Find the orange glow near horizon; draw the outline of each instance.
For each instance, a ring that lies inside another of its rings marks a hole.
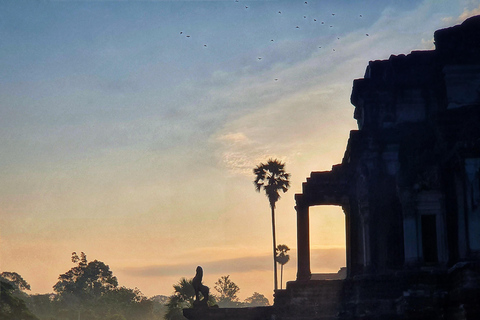
[[[311,259],[311,269],[312,273],[332,273],[336,272],[342,267],[346,266],[346,255],[345,250],[346,246],[345,225],[345,216],[341,207],[337,206],[316,206],[310,208],[310,237]],[[321,259],[325,259],[329,256],[327,253],[329,249],[337,249],[334,255],[329,257],[339,266],[333,264],[327,264]]]

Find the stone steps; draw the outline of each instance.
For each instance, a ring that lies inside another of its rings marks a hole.
[[[287,283],[287,288],[281,291],[277,291],[275,295],[275,310],[281,320],[296,319],[320,319],[325,320],[336,319],[341,309],[343,293],[343,280],[312,280],[304,283],[293,282]]]

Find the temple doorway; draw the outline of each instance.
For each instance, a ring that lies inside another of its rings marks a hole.
[[[309,211],[310,223],[310,264],[312,275],[312,279],[330,277],[326,275],[322,276],[318,274],[329,274],[331,277],[342,269],[341,274],[345,273],[346,259],[345,214],[340,206],[312,206]]]

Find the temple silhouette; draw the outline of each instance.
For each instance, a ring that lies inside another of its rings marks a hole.
[[[296,281],[287,282],[286,290],[275,291],[274,306],[236,311],[216,309],[200,313],[193,310],[184,312],[188,319],[325,319],[480,319],[480,16],[475,16],[456,26],[434,32],[435,50],[414,51],[407,55],[393,55],[387,60],[369,62],[364,78],[354,80],[351,101],[355,108],[354,115],[359,127],[351,132],[342,162],[326,172],[312,172],[303,184],[302,194],[296,194],[298,268]],[[346,229],[346,278],[339,280],[319,280],[311,275],[310,264],[309,232],[309,207],[322,205],[340,205],[345,213]]]

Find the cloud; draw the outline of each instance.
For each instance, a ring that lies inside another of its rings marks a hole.
[[[470,10],[466,9],[463,12],[457,19],[456,22],[459,23],[460,23],[469,18],[478,15],[480,15],[480,4],[479,6]]]
[[[258,257],[246,257],[221,260],[201,263],[202,267],[210,273],[242,273],[256,271],[262,271],[269,270],[270,265],[269,262],[270,257],[264,256]],[[170,276],[175,275],[180,276],[193,273],[191,272],[197,266],[191,263],[183,263],[185,264],[165,265],[159,265],[140,267],[125,268],[122,272],[132,275],[142,277],[147,277]]]
[[[249,150],[257,148],[258,144],[253,141],[249,138],[242,132],[232,132],[230,133],[220,134],[215,138],[218,143],[222,145],[225,149],[229,149],[231,151],[225,151],[221,157],[222,159],[223,165],[235,172],[241,174],[251,174],[251,164],[247,155]]]
[[[361,29],[354,29],[349,33],[343,35],[340,40],[334,39],[324,44],[321,49],[302,43],[301,47],[309,54],[302,54],[303,59],[283,63],[279,60],[260,72],[242,75],[236,83],[229,83],[228,87],[216,87],[215,94],[225,106],[235,111],[232,116],[228,117],[223,126],[212,135],[210,141],[220,164],[235,174],[251,175],[251,169],[259,162],[274,156],[288,162],[305,154],[317,153],[319,158],[324,157],[337,147],[343,149],[335,151],[339,162],[344,146],[338,147],[338,143],[343,144],[351,130],[357,128],[352,116],[353,108],[349,101],[353,79],[362,77],[369,60],[388,59],[391,54],[407,54],[412,50],[433,49],[432,35],[436,29],[443,27],[443,23],[435,11],[435,6],[429,1],[425,1],[411,11],[403,12],[389,8],[385,9],[379,19],[372,24]],[[278,46],[275,50],[282,50],[283,46]],[[312,43],[319,40],[311,38]]]
[[[444,27],[450,27],[455,24],[460,24],[466,20],[467,19],[477,15],[480,15],[480,6],[478,2],[478,0],[473,0],[469,1],[466,1],[465,6],[466,6],[463,11],[459,16],[450,16],[444,17],[440,20],[444,23]]]
[[[271,261],[272,257],[268,255],[254,256],[217,260],[197,263],[202,266],[205,272],[211,274],[221,274],[244,273],[271,271]],[[135,277],[154,277],[183,276],[192,274],[198,264],[192,263],[180,263],[182,264],[160,265],[155,265],[140,267],[129,267],[118,270],[123,274]],[[321,272],[335,270],[344,265],[345,257],[345,248],[337,247],[338,248],[316,249],[311,249],[311,259],[317,270]],[[289,253],[291,259],[289,265],[296,265],[296,250],[292,249]]]
[[[250,140],[246,137],[244,133],[239,132],[237,133],[231,133],[223,135],[218,138],[220,141],[224,141],[229,143],[240,144],[244,145],[250,143]]]

